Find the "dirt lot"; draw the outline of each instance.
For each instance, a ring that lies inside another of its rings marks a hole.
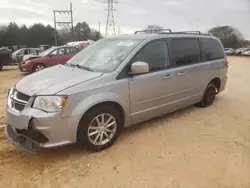
[[[5,140],[2,130],[0,132],[0,188],[19,187],[54,187],[62,188],[85,187],[120,188],[139,187],[158,188],[162,187],[201,188],[250,188],[250,85],[250,58],[243,58],[231,57],[230,62],[229,77],[227,90],[218,96],[216,102],[212,107],[205,109],[190,107],[174,113],[127,129],[113,147],[100,153],[95,153],[80,149],[76,145],[52,150],[43,151],[40,156],[32,156],[24,153]],[[4,123],[4,105],[8,87],[22,76],[18,70],[14,68],[9,69],[0,73],[0,124]]]

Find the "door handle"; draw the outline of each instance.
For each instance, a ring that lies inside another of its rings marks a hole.
[[[182,76],[186,73],[182,72],[180,72],[176,74],[178,75],[176,76]]]
[[[172,75],[167,75],[163,78],[166,79],[171,79],[172,77]]]

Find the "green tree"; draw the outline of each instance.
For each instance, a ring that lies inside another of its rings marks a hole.
[[[81,24],[80,22],[74,27],[75,35],[76,39],[79,41],[83,40],[87,40],[91,32],[91,30],[89,26],[86,22],[82,22]]]
[[[162,26],[151,24],[152,25],[148,25],[145,29],[146,30],[148,30],[147,33],[151,33],[158,32],[162,31],[164,28]]]
[[[208,31],[208,34],[212,35],[220,39],[223,44],[225,48],[238,48],[242,47],[242,41],[244,41],[244,38],[241,32],[237,29],[233,27],[229,26],[221,26],[213,28]]]

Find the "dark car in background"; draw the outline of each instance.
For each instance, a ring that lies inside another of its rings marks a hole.
[[[42,44],[40,45],[39,46],[39,51],[40,53],[45,51],[50,48],[51,48],[51,45],[46,44]]]
[[[3,67],[3,66],[7,65],[11,65],[12,63],[12,51],[8,48],[3,47],[1,48],[0,49],[0,71],[2,71]]]
[[[33,58],[22,62],[19,66],[20,71],[25,72],[36,72],[48,67],[54,66],[60,64],[64,64],[76,54],[80,51],[78,48],[72,47],[53,47],[39,54],[39,56]]]

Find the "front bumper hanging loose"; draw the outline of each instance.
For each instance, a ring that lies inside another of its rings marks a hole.
[[[16,146],[22,150],[28,153],[33,154],[39,154],[40,150],[40,144],[37,142],[33,140],[27,136],[23,134],[19,134],[15,128],[9,125],[6,125],[5,130],[5,134],[8,140]]]

